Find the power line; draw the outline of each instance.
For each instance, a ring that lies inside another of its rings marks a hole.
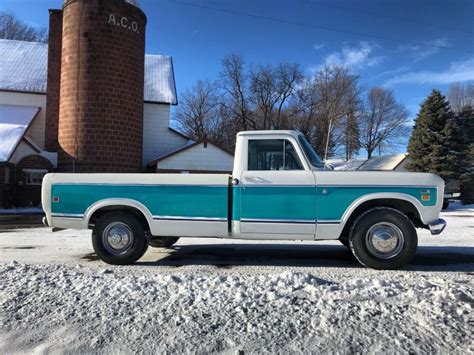
[[[345,30],[324,26],[308,24],[279,18],[254,14],[250,13],[227,9],[220,8],[212,6],[198,4],[181,1],[173,1],[169,0],[170,2],[186,6],[198,8],[220,12],[235,15],[248,17],[256,19],[287,24],[302,27],[312,28],[327,31],[371,38],[399,43],[409,43],[422,46],[455,51],[473,54],[474,51],[465,50],[460,48],[445,46],[422,42],[410,40],[407,41],[389,37]]]
[[[360,11],[360,10],[354,8],[331,4],[323,3],[316,1],[309,2],[317,6],[336,9],[343,11],[352,13],[356,12],[370,16],[380,18],[385,18],[409,23],[413,23],[421,26],[425,26],[438,29],[442,29],[464,33],[472,35],[474,34],[474,32],[463,29],[447,27],[435,25],[428,23],[402,17],[389,15],[380,14],[380,13]]]

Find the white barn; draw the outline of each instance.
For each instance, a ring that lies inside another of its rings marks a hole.
[[[48,45],[41,43],[7,40],[0,39],[0,207],[13,205],[38,204],[41,175],[56,168],[56,152],[45,152],[46,120],[46,101],[48,54]],[[178,104],[172,59],[170,56],[146,54],[145,59],[143,136],[143,171],[168,172],[231,172],[233,162],[233,155],[209,142],[194,142],[170,126],[171,106]]]

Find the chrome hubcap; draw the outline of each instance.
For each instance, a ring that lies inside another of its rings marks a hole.
[[[404,237],[402,231],[395,225],[389,222],[381,222],[373,225],[366,233],[366,245],[369,252],[378,258],[385,259],[393,258],[399,254],[403,248],[404,242]]]
[[[103,244],[106,250],[110,253],[114,255],[119,255],[125,253],[129,250],[133,243],[133,234],[129,226],[121,222],[112,222],[105,228],[102,234],[102,238]]]

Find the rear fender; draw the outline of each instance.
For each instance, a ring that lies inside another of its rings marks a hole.
[[[151,213],[147,207],[141,203],[137,201],[132,199],[116,198],[110,198],[97,201],[93,205],[89,206],[85,213],[83,218],[84,228],[88,228],[91,218],[93,214],[101,209],[114,206],[115,207],[122,206],[136,209],[142,213],[151,229],[153,222],[153,217]]]

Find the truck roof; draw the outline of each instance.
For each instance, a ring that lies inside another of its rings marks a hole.
[[[238,133],[237,136],[241,136],[262,135],[280,135],[284,134],[289,135],[296,137],[300,135],[302,133],[296,130],[256,130],[254,131],[243,131]]]

